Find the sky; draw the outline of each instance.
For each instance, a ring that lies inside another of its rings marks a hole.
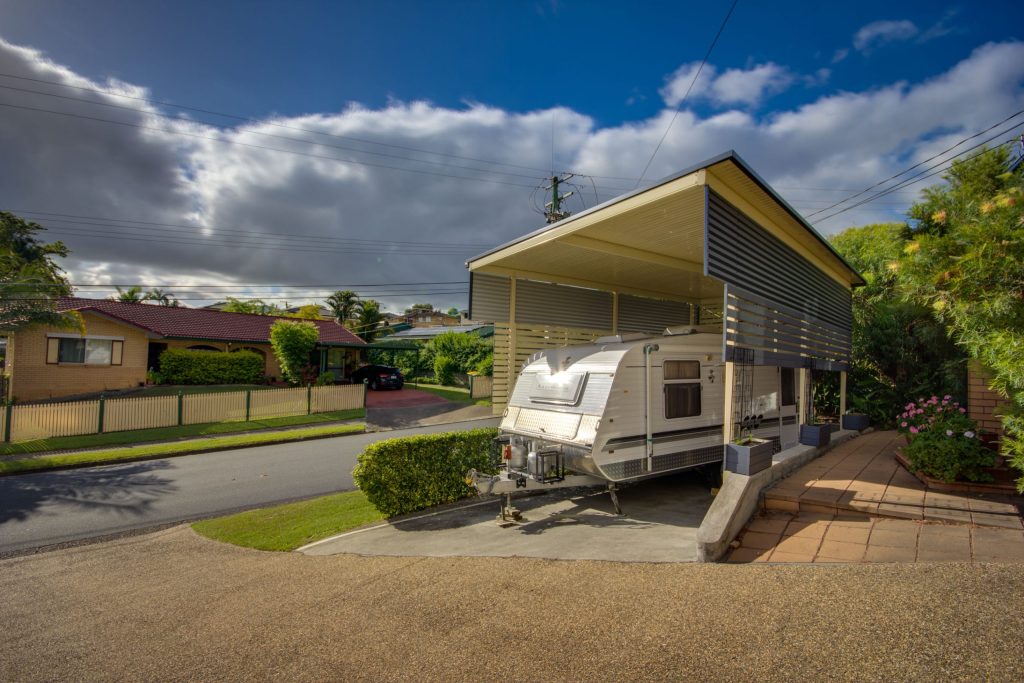
[[[732,148],[826,236],[851,225],[898,220],[933,177],[831,217],[830,206],[1024,110],[1024,14],[1016,3],[761,3],[739,0],[698,78],[697,70],[732,3],[558,1],[482,2],[173,2],[0,0],[0,208],[37,220],[73,251],[63,264],[83,295],[108,296],[111,284],[160,286],[194,307],[231,295],[301,305],[339,288],[351,288],[396,312],[415,302],[467,307],[467,258],[543,225],[536,190],[552,172],[576,172],[572,212],[610,198],[651,181]],[[917,168],[926,169],[987,139],[996,145],[1024,131],[1023,114]]]

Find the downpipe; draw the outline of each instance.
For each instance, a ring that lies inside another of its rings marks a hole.
[[[653,417],[652,412],[651,383],[652,363],[651,354],[660,348],[658,344],[650,343],[644,345],[643,350],[645,361],[645,373],[644,377],[645,397],[645,426],[646,432],[645,439],[646,461],[646,472],[653,472],[653,456],[654,452],[653,435]]]

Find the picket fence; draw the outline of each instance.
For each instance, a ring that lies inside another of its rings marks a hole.
[[[356,384],[318,387],[253,390],[232,392],[107,399],[88,401],[5,406],[0,424],[0,440],[11,442],[80,435],[228,421],[246,421],[361,408],[365,406],[365,386]]]
[[[493,377],[487,376],[470,376],[470,396],[474,399],[483,398],[490,399],[493,387]]]

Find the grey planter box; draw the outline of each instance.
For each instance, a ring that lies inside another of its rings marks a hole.
[[[817,447],[821,447],[829,443],[831,438],[832,428],[831,424],[816,424],[812,425],[800,425],[799,443],[806,445]]]
[[[731,442],[726,445],[726,469],[731,472],[748,476],[769,468],[772,464],[773,446],[772,441],[764,440],[756,440],[748,445],[739,445]]]
[[[861,431],[865,429],[869,426],[869,416],[861,414],[849,413],[842,416],[842,428],[848,430]]]

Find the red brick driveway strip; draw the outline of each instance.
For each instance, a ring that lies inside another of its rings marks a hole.
[[[367,390],[367,408],[404,408],[447,403],[448,401],[440,396],[427,392],[403,387],[401,390],[388,389],[375,391]]]

